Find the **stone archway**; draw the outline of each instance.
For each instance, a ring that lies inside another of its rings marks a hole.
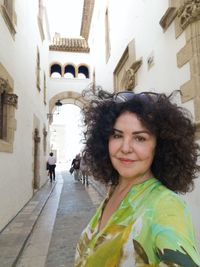
[[[56,94],[54,97],[53,96],[50,100],[49,105],[49,112],[51,115],[55,107],[55,103],[59,100],[64,104],[73,104],[81,108],[86,104],[87,104],[87,102],[80,93],[75,92],[71,91],[67,91]]]

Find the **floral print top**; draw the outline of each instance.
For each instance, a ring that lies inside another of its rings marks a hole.
[[[165,187],[156,178],[152,178],[144,182],[133,186],[124,198],[117,209],[112,215],[105,226],[101,231],[98,230],[103,208],[104,208],[111,194],[111,192],[97,210],[97,211],[84,231],[83,231],[76,249],[75,263],[74,267],[144,267],[150,266],[191,267],[196,267],[200,266],[200,256],[197,251],[195,244],[194,232],[190,214],[186,205],[182,199],[175,193]]]

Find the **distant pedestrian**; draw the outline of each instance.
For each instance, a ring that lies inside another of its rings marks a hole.
[[[82,183],[88,186],[89,185],[88,178],[88,170],[85,160],[84,155],[81,157],[80,166],[82,177]]]
[[[52,152],[49,154],[49,156],[47,161],[49,173],[50,178],[50,182],[52,182],[52,178],[55,182],[55,173],[56,163],[56,159]]]
[[[77,154],[75,158],[72,160],[71,167],[75,168],[74,169],[74,180],[76,181],[80,180],[80,161],[81,159],[80,154]]]

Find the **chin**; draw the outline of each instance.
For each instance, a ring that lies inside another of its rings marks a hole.
[[[122,172],[118,174],[121,176],[119,177],[129,179],[133,179],[138,176],[135,174],[131,174],[126,172]]]
[[[119,172],[120,177],[123,179],[123,178],[126,179],[135,180],[133,179],[138,179],[142,178],[147,177],[147,173],[145,172],[132,172],[125,170],[127,171],[123,171]],[[151,176],[150,174],[149,176]]]

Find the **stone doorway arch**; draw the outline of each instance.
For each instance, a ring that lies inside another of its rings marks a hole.
[[[39,147],[40,139],[41,139],[39,135],[39,130],[36,128],[35,127],[34,134],[34,161],[33,166],[34,164],[33,169],[33,190],[37,190],[38,189],[40,184],[39,167],[40,167],[39,160]]]

